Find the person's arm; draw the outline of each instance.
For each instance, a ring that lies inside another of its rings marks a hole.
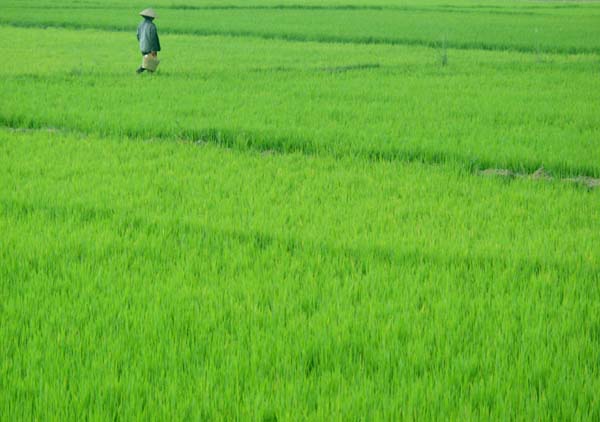
[[[149,29],[149,33],[151,41],[152,51],[153,55],[156,55],[156,52],[160,51],[161,49],[159,40],[157,32],[155,25],[151,25]]]

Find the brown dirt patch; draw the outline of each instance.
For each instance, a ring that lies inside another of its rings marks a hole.
[[[576,178],[571,178],[563,179],[566,181],[582,185],[590,189],[596,188],[600,188],[600,179],[598,178],[586,177],[578,177]]]
[[[524,173],[517,173],[507,169],[492,168],[479,171],[478,173],[480,176],[514,178],[529,178],[535,180],[547,180],[545,181],[558,180],[578,184],[586,187],[589,189],[600,188],[600,178],[594,178],[585,176],[581,176],[572,178],[555,178],[546,170],[542,166],[534,172],[530,174]]]
[[[479,174],[483,176],[489,176],[508,177],[515,177],[516,175],[517,174],[507,169],[501,169],[489,168],[491,169],[487,169],[480,171],[479,170]]]
[[[533,179],[538,180],[542,179],[543,180],[549,180],[553,179],[552,175],[542,167],[541,167],[535,171],[530,177]]]

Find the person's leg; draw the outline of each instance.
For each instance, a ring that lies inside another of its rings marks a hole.
[[[143,73],[146,70],[148,70],[142,67],[144,66],[140,66],[136,71],[136,73],[141,74],[139,73]],[[149,54],[149,52],[142,52],[142,57],[146,55],[147,54]]]

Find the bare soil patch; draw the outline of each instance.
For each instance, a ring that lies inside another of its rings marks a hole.
[[[477,173],[481,176],[490,177],[515,178],[529,178],[533,180],[545,180],[549,181],[554,180],[560,180],[566,182],[582,185],[590,189],[596,188],[600,187],[600,178],[594,178],[585,176],[581,176],[572,178],[561,178],[555,177],[543,167],[541,167],[531,174],[525,173],[519,173],[506,169],[491,168],[482,170]]]

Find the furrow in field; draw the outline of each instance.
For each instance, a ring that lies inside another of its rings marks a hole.
[[[315,4],[311,5],[300,4],[278,5],[202,5],[172,4],[174,5],[161,7],[161,9],[174,10],[295,10],[318,11],[387,11],[417,12],[472,13],[481,13],[516,16],[521,15],[527,16],[544,14],[544,11],[534,10],[503,10],[500,8],[470,7],[464,7],[442,6],[420,7],[405,5],[322,5]]]
[[[201,29],[193,30],[165,29],[160,33],[169,34],[200,36],[217,36],[242,37],[293,42],[312,42],[323,43],[356,44],[403,45],[410,46],[439,47],[441,43],[412,39],[365,37],[358,37],[318,36],[255,31],[229,30]],[[132,32],[132,26],[126,26],[84,24],[73,22],[31,22],[0,19],[0,25],[11,26],[17,28],[34,28],[39,29],[54,28],[76,30],[91,30],[117,32]],[[464,50],[507,50],[525,52],[533,52],[533,48],[505,48],[498,46],[475,43],[448,43],[447,47]],[[576,49],[563,52],[568,53],[585,53],[600,52],[600,49]]]
[[[411,36],[354,35],[350,33],[341,35],[321,32],[300,32],[296,30],[289,31],[273,29],[261,29],[270,25],[266,24],[259,29],[242,29],[227,25],[191,27],[184,28],[180,27],[165,26],[161,27],[161,33],[166,35],[171,34],[199,36],[219,36],[251,38],[292,42],[311,42],[331,44],[419,46],[431,48],[449,48],[458,50],[509,51],[526,53],[577,54],[600,54],[600,46],[570,45],[549,45],[538,42],[524,44],[522,41],[509,42],[495,41],[486,41],[476,37],[468,39],[454,39],[448,36],[448,30],[442,30],[437,36],[424,38]],[[92,30],[116,32],[131,32],[136,27],[134,23],[122,24],[91,22],[83,22],[79,20],[66,21],[45,20],[41,18],[33,21],[9,19],[0,17],[0,25],[11,26],[17,28],[61,28],[75,30]]]
[[[492,159],[484,159],[459,152],[440,151],[419,149],[387,148],[383,149],[373,148],[342,149],[319,144],[310,139],[305,139],[294,136],[267,136],[262,133],[249,130],[234,130],[214,127],[197,130],[182,130],[175,133],[171,132],[149,131],[141,127],[139,130],[115,131],[104,129],[83,132],[75,126],[61,127],[46,125],[40,122],[29,121],[23,125],[27,119],[6,119],[0,113],[0,128],[13,130],[18,132],[37,131],[54,133],[59,132],[77,134],[84,136],[125,136],[130,139],[152,139],[170,141],[181,141],[194,143],[200,147],[207,144],[238,151],[253,151],[265,154],[290,154],[299,153],[306,156],[327,156],[338,159],[350,156],[369,162],[393,162],[416,163],[431,165],[449,165],[458,167],[471,174],[490,175],[484,171],[497,168],[497,162]],[[591,178],[595,180],[598,175],[597,169],[592,167],[555,165],[549,164],[544,168],[549,178],[554,172],[562,179]],[[524,158],[503,169],[512,175],[531,176],[544,165],[539,161]]]
[[[285,3],[275,4],[243,3],[209,4],[172,3],[155,6],[160,10],[296,10],[319,11],[372,11],[437,12],[460,13],[479,13],[509,15],[539,15],[554,11],[578,11],[582,9],[582,3],[564,4],[551,4],[547,3],[533,4],[512,4],[508,6],[501,5],[465,4],[461,5],[439,4],[426,5],[396,4],[304,4]],[[144,7],[145,3],[125,5],[121,3],[83,4],[58,1],[51,4],[41,6],[37,5],[25,4],[18,2],[8,2],[4,8],[17,9],[63,9],[76,10],[87,9],[91,10],[100,9],[121,9],[128,10]],[[593,2],[584,5],[587,10],[596,11],[600,10]]]
[[[368,149],[343,152],[332,148],[320,147],[309,139],[303,139],[296,137],[266,137],[261,134],[246,130],[234,131],[223,128],[207,128],[202,130],[184,131],[177,133],[163,133],[158,132],[146,133],[139,131],[129,131],[123,135],[133,139],[154,139],[191,142],[201,147],[204,143],[239,151],[254,151],[267,154],[275,153],[282,154],[291,154],[298,153],[308,156],[326,155],[336,158],[351,156],[374,162],[415,162],[432,165],[450,164],[462,166],[474,173],[479,170],[491,167],[494,163],[466,159],[459,154],[454,154],[404,150],[399,149],[382,151],[375,149]],[[30,121],[24,127],[22,119],[7,119],[0,115],[0,128],[14,130],[18,132],[25,132],[29,131],[75,133],[85,136],[115,136],[110,131],[82,132],[74,127],[63,127],[47,126],[42,123]],[[533,164],[528,167],[532,171],[538,168],[539,164]],[[588,176],[575,171],[574,176]],[[522,169],[524,163],[520,163],[517,167]]]

